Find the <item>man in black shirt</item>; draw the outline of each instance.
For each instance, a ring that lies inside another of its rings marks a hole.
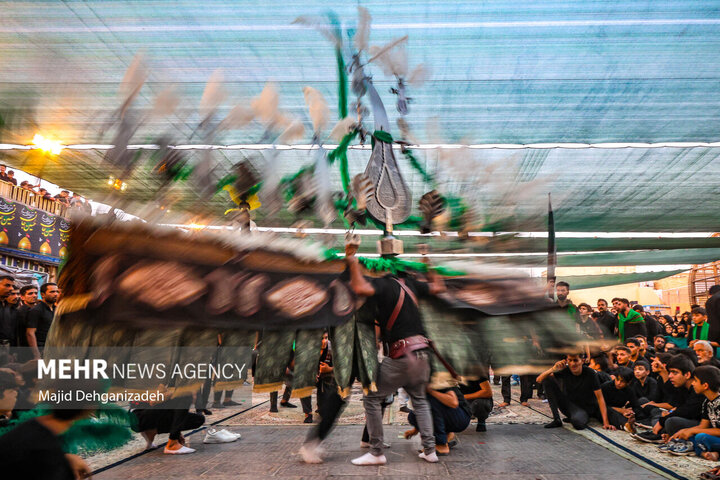
[[[633,369],[634,364],[631,360],[631,351],[628,347],[620,346],[615,347],[615,351],[616,361],[617,365]]]
[[[53,318],[55,307],[59,292],[56,283],[45,283],[40,288],[41,300],[29,312],[27,318],[26,336],[29,347],[32,348],[34,358],[39,359],[41,355]]]
[[[2,275],[0,278],[0,346],[4,345],[13,347],[17,345],[17,336],[16,313],[8,301],[8,298],[14,287],[14,277],[7,275]]]
[[[599,312],[598,322],[603,328],[603,334],[605,338],[613,338],[617,329],[617,317],[608,310],[608,302],[604,299],[598,299],[597,304],[598,314]]]
[[[4,181],[6,182],[8,181],[8,177],[6,171],[6,165],[2,164],[0,164],[0,181]]]
[[[610,423],[619,429],[624,427],[628,431],[634,432],[633,425],[627,421],[633,417],[640,412],[641,408],[636,395],[630,387],[630,383],[634,380],[634,375],[632,370],[626,367],[619,367],[615,372],[612,380],[601,385],[601,389],[608,409],[608,416]]]
[[[382,338],[389,344],[389,356],[382,360],[377,377],[377,391],[368,393],[363,400],[371,447],[371,452],[351,461],[356,465],[379,465],[387,463],[383,451],[383,432],[381,406],[384,399],[402,387],[411,397],[421,436],[424,450],[419,457],[431,463],[437,462],[431,412],[425,393],[430,374],[428,342],[416,298],[445,292],[443,280],[428,268],[429,284],[406,277],[388,276],[370,281],[364,277],[356,255],[357,245],[347,244],[345,260],[350,274],[350,286],[354,293],[373,302],[376,308],[376,318]]]
[[[7,175],[7,179],[6,181],[13,184],[13,185],[17,186],[17,181],[14,177],[14,171],[10,170]]]
[[[476,429],[477,433],[486,431],[486,421],[493,408],[493,393],[487,376],[482,376],[476,380],[468,380],[466,384],[460,384],[459,388],[465,399],[469,404],[472,415],[476,417],[478,422]]]
[[[705,307],[707,315],[707,320],[710,326],[709,329],[709,338],[720,338],[720,285],[712,285],[708,292],[710,296],[706,302]]]
[[[585,429],[591,416],[601,420],[605,429],[615,430],[614,426],[609,422],[606,406],[596,372],[583,364],[582,358],[576,354],[568,354],[565,360],[558,361],[553,367],[544,372],[537,378],[537,383],[543,383],[553,416],[553,421],[545,425],[545,428],[557,428],[563,426],[558,410],[562,411],[568,418],[576,430]]]

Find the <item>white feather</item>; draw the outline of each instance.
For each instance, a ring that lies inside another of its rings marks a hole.
[[[326,100],[320,92],[312,87],[306,86],[303,90],[305,101],[308,107],[309,113],[313,126],[313,132],[317,135],[326,127],[329,120],[330,112]]]
[[[144,62],[144,58],[142,54],[138,53],[133,59],[123,78],[119,89],[121,96],[128,100],[138,94],[147,77],[147,71]]]
[[[333,128],[329,135],[331,139],[340,142],[344,136],[348,134],[356,123],[356,119],[352,117],[348,116],[339,121]]]
[[[355,46],[358,52],[362,52],[368,48],[368,43],[370,30],[370,26],[372,18],[369,12],[365,7],[358,6],[358,23],[354,38]]]
[[[314,174],[315,178],[316,196],[315,209],[319,218],[322,220],[326,228],[330,225],[335,217],[335,213],[331,201],[331,188],[329,168],[326,154],[321,148],[317,153],[317,157]]]
[[[222,86],[223,80],[222,69],[216,69],[211,75],[207,83],[201,99],[199,108],[202,118],[206,118],[213,113],[224,99],[225,97],[225,92]]]
[[[173,114],[179,103],[179,97],[177,96],[174,88],[170,87],[163,90],[157,95],[154,101],[151,115],[156,116],[167,116]]]
[[[251,107],[254,112],[255,116],[264,121],[271,122],[278,116],[279,97],[277,92],[273,83],[267,83],[258,97],[251,102]]]
[[[412,71],[407,78],[408,84],[415,86],[420,86],[426,82],[430,77],[431,73],[428,67],[423,64],[418,64]]]
[[[393,50],[393,49],[403,44],[408,40],[408,36],[406,34],[405,36],[395,39],[388,43],[380,47],[374,46],[370,47],[370,51],[371,57],[368,61],[368,63],[379,61],[383,67],[383,71],[388,75],[394,74],[394,65],[404,57],[406,61],[406,55],[400,54],[395,58],[388,54]],[[405,71],[408,69],[405,66]]]
[[[287,128],[281,133],[276,142],[282,144],[288,144],[294,141],[302,138],[304,134],[304,127],[302,123],[298,120],[293,120]]]
[[[234,129],[241,128],[250,123],[253,119],[255,115],[254,111],[250,108],[244,105],[237,105],[231,109],[231,110],[219,126],[220,129]]]
[[[342,47],[342,42],[324,20],[317,18],[305,16],[299,16],[291,24],[301,24],[313,28],[322,34],[327,39],[337,47]]]

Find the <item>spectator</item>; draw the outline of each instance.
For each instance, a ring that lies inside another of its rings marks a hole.
[[[598,299],[597,304],[598,314],[599,312],[598,322],[603,328],[604,338],[611,338],[616,335],[617,329],[617,317],[608,310],[608,305],[606,299]]]
[[[693,349],[697,357],[699,365],[709,365],[714,366],[720,368],[720,361],[714,355],[714,350],[711,343],[705,340],[696,340],[693,345]]]
[[[612,298],[612,303],[618,314],[618,339],[624,344],[628,338],[638,335],[642,335],[647,337],[647,330],[643,316],[630,308],[629,301],[625,298],[616,298]]]
[[[186,446],[186,441],[181,431],[198,428],[204,423],[205,419],[203,415],[189,412],[189,407],[192,402],[192,396],[176,397],[161,403],[139,402],[131,403],[131,411],[137,418],[137,424],[133,430],[140,432],[147,442],[146,448],[154,448],[153,441],[157,433],[169,433],[169,439],[164,449],[164,453],[173,455],[194,453],[196,450]],[[233,438],[226,441],[233,441],[238,438]]]
[[[16,310],[20,304],[20,290],[18,286],[14,284],[10,293],[7,298],[7,302],[11,309]]]
[[[635,435],[636,439],[651,443],[663,443],[663,434],[666,440],[673,436],[677,431],[698,425],[702,412],[702,407],[705,397],[695,392],[693,388],[693,374],[695,367],[692,361],[684,355],[675,355],[667,362],[667,369],[670,381],[680,394],[674,409],[663,412],[654,424],[652,430]]]
[[[685,324],[680,321],[673,330],[670,336],[666,338],[667,342],[666,347],[667,349],[670,344],[679,349],[683,349],[688,348],[688,343],[687,332]]]
[[[699,426],[681,429],[670,437],[669,444],[676,443],[667,448],[672,453],[678,455],[695,454],[707,460],[716,461],[720,458],[720,413],[720,369],[712,366],[702,366],[695,369],[693,373],[693,387],[695,392],[705,397],[702,407],[702,414]]]
[[[610,373],[610,363],[608,357],[606,353],[600,353],[591,357],[588,366],[592,369],[596,371],[601,385],[606,382],[612,380]]]
[[[657,354],[665,352],[665,348],[666,342],[665,336],[661,334],[659,334],[654,337],[653,342],[655,352],[656,356]]]
[[[710,287],[708,292],[710,296],[706,302],[705,307],[710,328],[709,337],[712,338],[720,338],[720,285],[714,285]]]
[[[54,199],[50,193],[44,188],[40,188],[37,193],[41,198],[49,200],[54,200]]]
[[[62,204],[66,206],[70,206],[70,202],[69,193],[67,190],[62,190],[59,194],[53,197],[55,200]]]
[[[17,186],[17,181],[14,177],[15,172],[11,170],[7,173],[7,179],[6,181],[13,184],[13,185]]]
[[[710,326],[707,320],[707,313],[705,309],[700,307],[697,307],[692,310],[692,320],[693,324],[688,334],[688,344],[691,348],[697,340],[702,340],[709,341],[714,348],[720,347],[720,343],[716,339],[709,336],[710,330]]]
[[[631,351],[628,347],[622,346],[616,346],[615,349],[616,362],[618,367],[626,367],[632,370],[634,367],[634,362],[631,361]]]
[[[468,380],[466,384],[460,384],[459,389],[469,403],[471,414],[477,418],[476,432],[486,432],[486,421],[490,414],[493,408],[493,401],[492,399],[493,393],[487,376],[481,376],[476,380]]]
[[[90,474],[90,470],[87,465],[78,455],[65,454],[60,436],[70,428],[74,422],[88,416],[92,413],[92,409],[82,408],[73,409],[65,408],[54,408],[49,415],[40,416],[24,422],[0,437],[0,462],[4,471],[9,472],[23,472],[19,478],[42,479],[73,480],[77,478],[87,478]]]
[[[653,316],[646,313],[642,305],[637,304],[631,308],[642,315],[645,321],[646,327],[646,338],[652,338],[660,332],[660,325],[656,319]]]
[[[601,385],[602,393],[607,406],[608,418],[611,424],[618,429],[622,428],[631,433],[635,433],[635,429],[628,420],[636,415],[641,409],[638,399],[630,385],[634,379],[633,370],[626,367],[619,367],[615,372],[614,379]]]
[[[641,360],[634,364],[634,379],[630,386],[641,404],[645,404],[652,401],[658,401],[660,398],[660,392],[658,384],[656,380],[650,376],[651,368],[649,364],[643,360]]]
[[[27,319],[26,336],[28,345],[32,350],[34,358],[38,359],[41,358],[42,353],[49,330],[52,323],[56,303],[58,296],[58,286],[54,283],[45,283],[40,288],[41,300],[28,312]]]
[[[457,386],[442,386],[445,388],[433,388],[429,385],[426,390],[428,401],[431,407],[436,451],[438,455],[445,455],[449,454],[450,447],[447,442],[454,437],[453,433],[465,430],[470,423],[471,411],[463,395]],[[408,421],[414,428],[405,432],[405,438],[408,439],[419,433],[417,419],[412,409],[408,416]]]
[[[603,338],[603,333],[602,328],[592,316],[592,307],[586,303],[582,303],[578,305],[579,316],[579,320],[577,324],[577,331],[586,338],[595,340]]]
[[[557,282],[556,287],[557,305],[562,309],[567,312],[570,317],[578,324],[580,320],[580,315],[577,308],[568,297],[570,289],[569,283],[560,281],[562,282]]]
[[[642,342],[634,337],[628,339],[625,343],[627,348],[629,349],[630,357],[630,361],[633,365],[641,358],[643,358],[641,354]]]
[[[543,384],[553,416],[553,421],[545,425],[545,428],[557,428],[562,426],[559,411],[567,415],[574,428],[580,430],[586,427],[591,417],[601,420],[605,429],[615,430],[614,426],[610,424],[605,403],[596,372],[583,364],[581,357],[575,354],[568,354],[565,360],[558,361],[553,367],[538,376],[537,382]]]
[[[637,339],[640,343],[639,352],[638,358],[641,360],[644,359],[650,364],[655,356],[654,348],[648,346],[647,339],[644,337],[639,335],[633,338]]]
[[[17,346],[17,335],[16,312],[7,300],[14,287],[14,277],[7,275],[0,275],[0,347],[4,346],[5,348]]]
[[[3,181],[8,182],[8,177],[6,171],[6,165],[2,164],[0,164],[0,181]]]

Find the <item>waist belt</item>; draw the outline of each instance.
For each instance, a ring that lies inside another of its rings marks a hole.
[[[458,374],[454,369],[441,355],[431,340],[421,335],[417,335],[401,339],[390,345],[389,357],[393,359],[401,358],[408,353],[427,348],[431,349],[434,354],[447,370],[453,378],[458,379]]]

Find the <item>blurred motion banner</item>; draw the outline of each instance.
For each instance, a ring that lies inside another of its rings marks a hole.
[[[64,218],[0,197],[0,248],[15,249],[27,252],[36,253],[56,263],[67,256],[70,231],[70,223]]]

